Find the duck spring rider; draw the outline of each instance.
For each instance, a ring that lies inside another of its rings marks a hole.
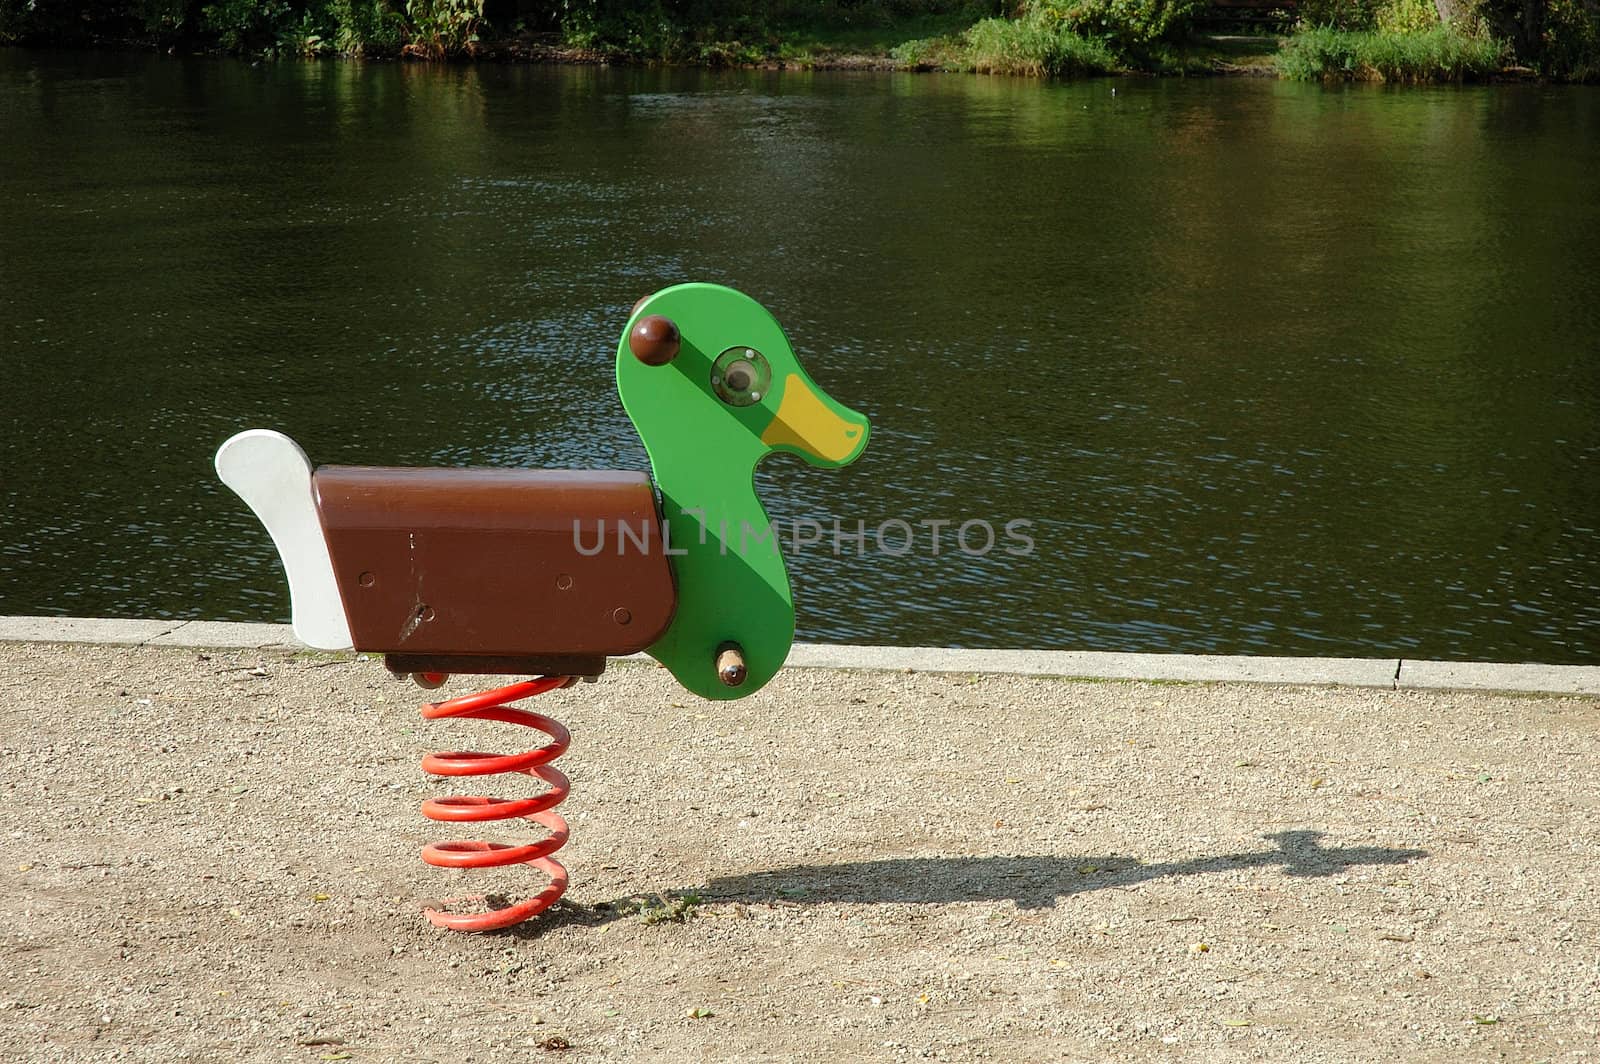
[[[742,293],[712,284],[684,284],[662,290],[636,303],[617,349],[616,377],[622,403],[646,447],[655,479],[630,471],[313,467],[297,444],[277,432],[250,429],[227,440],[216,454],[217,473],[260,517],[283,561],[290,586],[294,632],[308,646],[383,654],[388,669],[432,689],[452,673],[533,676],[523,682],[423,706],[425,719],[476,718],[532,727],[550,738],[541,748],[511,755],[464,751],[430,755],[424,770],[449,777],[521,773],[542,779],[550,789],[529,799],[455,795],[424,802],[422,813],[433,820],[469,823],[523,818],[544,826],[547,836],[527,845],[462,839],[427,845],[421,854],[428,864],[465,869],[531,864],[550,877],[547,888],[519,903],[486,911],[424,910],[435,925],[469,932],[518,924],[553,904],[567,888],[567,873],[554,856],[569,832],[555,808],[568,795],[568,779],[552,765],[571,742],[564,726],[513,702],[601,675],[608,656],[644,651],[662,662],[686,689],[708,699],[735,699],[759,689],[780,669],[794,637],[793,599],[778,542],[753,487],[753,467],[772,451],[792,453],[819,467],[843,467],[867,445],[868,422],[815,387],[770,312]]]

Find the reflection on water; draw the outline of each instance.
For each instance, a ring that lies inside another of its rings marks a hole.
[[[608,361],[628,306],[641,294],[684,278],[732,283],[771,306],[821,385],[875,420],[874,446],[856,467],[826,474],[777,458],[757,478],[774,516],[845,523],[1029,519],[1036,553],[940,551],[891,556],[826,539],[792,557],[803,638],[931,644],[1600,662],[1600,194],[1600,94],[1581,88],[1339,89],[1250,81],[1041,83],[967,77],[229,62],[0,51],[0,314],[8,396],[0,452],[0,612],[286,619],[288,598],[263,532],[209,472],[215,445],[242,426],[280,427],[323,462],[644,467],[644,453],[616,402]]]

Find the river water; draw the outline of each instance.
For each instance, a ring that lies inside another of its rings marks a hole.
[[[263,531],[211,473],[212,451],[238,428],[283,429],[321,463],[645,467],[645,456],[616,400],[609,361],[630,304],[678,280],[711,280],[744,289],[773,309],[819,384],[875,422],[867,456],[839,473],[774,458],[757,479],[775,517],[820,520],[829,533],[790,558],[803,639],[915,644],[1600,662],[1600,89],[1536,85],[1394,90],[1241,80],[1100,80],[1071,84],[963,76],[229,61],[0,49],[0,612],[286,620],[287,592]],[[1027,521],[1032,553],[965,553],[950,535],[964,521]],[[909,553],[880,552],[870,530],[897,518],[917,532]],[[868,528],[865,552],[830,531]],[[935,556],[925,522],[949,521]]]

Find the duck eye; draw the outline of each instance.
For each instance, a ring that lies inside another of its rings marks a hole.
[[[764,356],[752,348],[736,347],[724,351],[714,362],[711,375],[711,384],[714,392],[724,403],[734,406],[748,406],[759,402],[768,391],[771,379],[771,369]]]

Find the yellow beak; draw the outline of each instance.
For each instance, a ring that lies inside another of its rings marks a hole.
[[[770,446],[788,446],[821,463],[840,464],[848,461],[864,447],[867,434],[866,421],[854,412],[846,410],[855,420],[848,419],[835,410],[835,406],[818,395],[802,376],[791,373],[785,380],[779,408],[776,415],[761,437],[762,442]]]

